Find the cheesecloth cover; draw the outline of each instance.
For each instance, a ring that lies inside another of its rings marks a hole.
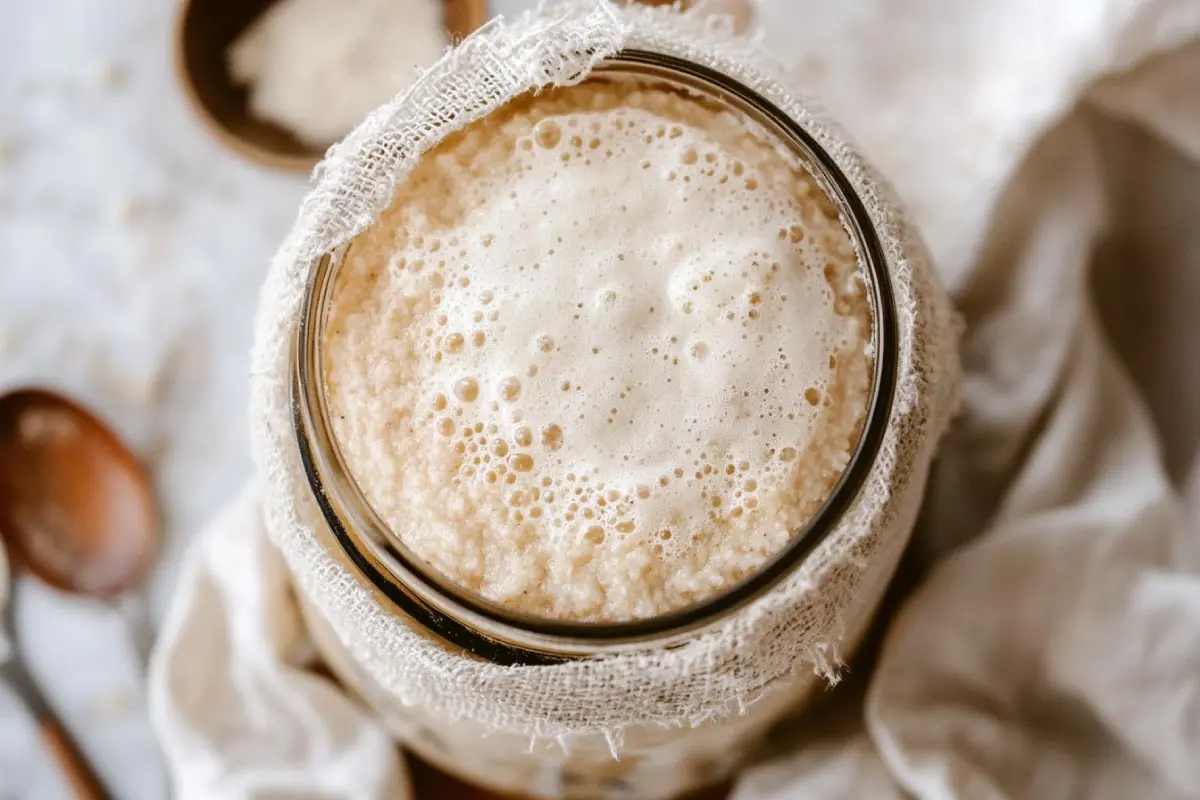
[[[861,630],[892,575],[917,513],[933,451],[958,402],[957,323],[918,236],[899,210],[893,193],[811,100],[761,55],[762,48],[732,36],[727,20],[664,8],[621,8],[605,2],[571,2],[548,6],[511,24],[495,20],[453,49],[402,95],[380,108],[326,155],[292,230],[269,268],[258,313],[251,382],[252,449],[260,479],[267,527],[303,593],[371,677],[405,704],[417,704],[435,716],[470,720],[486,728],[569,742],[574,735],[600,733],[615,745],[629,728],[690,726],[736,714],[802,674],[835,680],[845,632]],[[501,667],[450,652],[412,631],[322,547],[314,533],[323,523],[299,463],[289,404],[289,356],[307,276],[316,259],[366,229],[391,202],[395,187],[423,154],[447,135],[527,91],[581,81],[595,64],[627,47],[680,57],[723,72],[751,87],[800,123],[831,155],[865,203],[885,251],[897,308],[899,338],[896,394],[880,451],[861,492],[837,526],[800,568],[762,596],[677,649],[632,652],[548,666]]]

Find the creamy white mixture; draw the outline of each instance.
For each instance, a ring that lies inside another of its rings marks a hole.
[[[353,243],[335,289],[324,359],[335,435],[367,499],[407,545],[458,584],[518,610],[566,620],[611,621],[655,616],[727,590],[781,550],[828,496],[858,441],[869,400],[872,367],[870,310],[855,253],[833,207],[808,175],[739,117],[668,89],[593,81],[517,102],[444,142],[399,186],[393,207]]]

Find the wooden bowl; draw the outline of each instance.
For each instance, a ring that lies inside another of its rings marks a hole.
[[[227,69],[227,49],[253,21],[276,0],[183,0],[178,16],[175,33],[175,70],[184,92],[201,121],[222,144],[245,158],[273,168],[306,173],[323,157],[324,152],[300,141],[290,132],[282,127],[254,116],[248,108],[248,90],[233,81]],[[483,24],[489,16],[487,0],[443,0],[446,31],[451,41],[461,39]]]

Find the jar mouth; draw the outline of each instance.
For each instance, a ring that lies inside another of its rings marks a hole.
[[[544,664],[626,650],[675,644],[758,598],[796,569],[826,538],[860,492],[881,445],[895,394],[898,332],[893,289],[883,249],[866,208],[837,164],[812,136],[776,106],[745,85],[715,70],[679,58],[641,50],[625,50],[597,65],[591,74],[655,80],[724,102],[771,135],[802,163],[837,209],[865,272],[872,322],[873,374],[869,405],[858,443],[836,486],[804,527],[794,532],[790,543],[733,587],[697,603],[654,617],[622,622],[576,622],[536,616],[512,610],[454,584],[408,548],[371,507],[349,469],[333,434],[326,396],[322,352],[329,305],[338,270],[350,245],[344,245],[318,258],[310,270],[300,310],[291,359],[291,404],[300,460],[315,501],[337,544],[372,589],[436,636],[479,657],[500,664]]]

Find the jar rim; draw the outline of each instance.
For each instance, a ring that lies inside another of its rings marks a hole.
[[[347,466],[332,431],[326,400],[321,350],[328,307],[337,271],[349,246],[345,244],[315,260],[309,271],[291,353],[291,399],[293,424],[301,464],[314,499],[342,552],[377,593],[437,636],[485,660],[508,665],[544,664],[649,646],[672,646],[757,599],[799,568],[832,531],[861,490],[878,453],[894,401],[899,332],[892,285],[884,250],[866,207],[846,175],[813,136],[777,106],[733,77],[687,60],[650,51],[628,49],[600,62],[590,74],[624,75],[661,81],[723,101],[772,135],[800,161],[838,211],[866,274],[871,311],[874,372],[866,420],[851,458],[823,504],[781,550],[728,590],[658,617],[618,622],[566,621],[514,611],[458,586],[408,549],[371,507]]]

